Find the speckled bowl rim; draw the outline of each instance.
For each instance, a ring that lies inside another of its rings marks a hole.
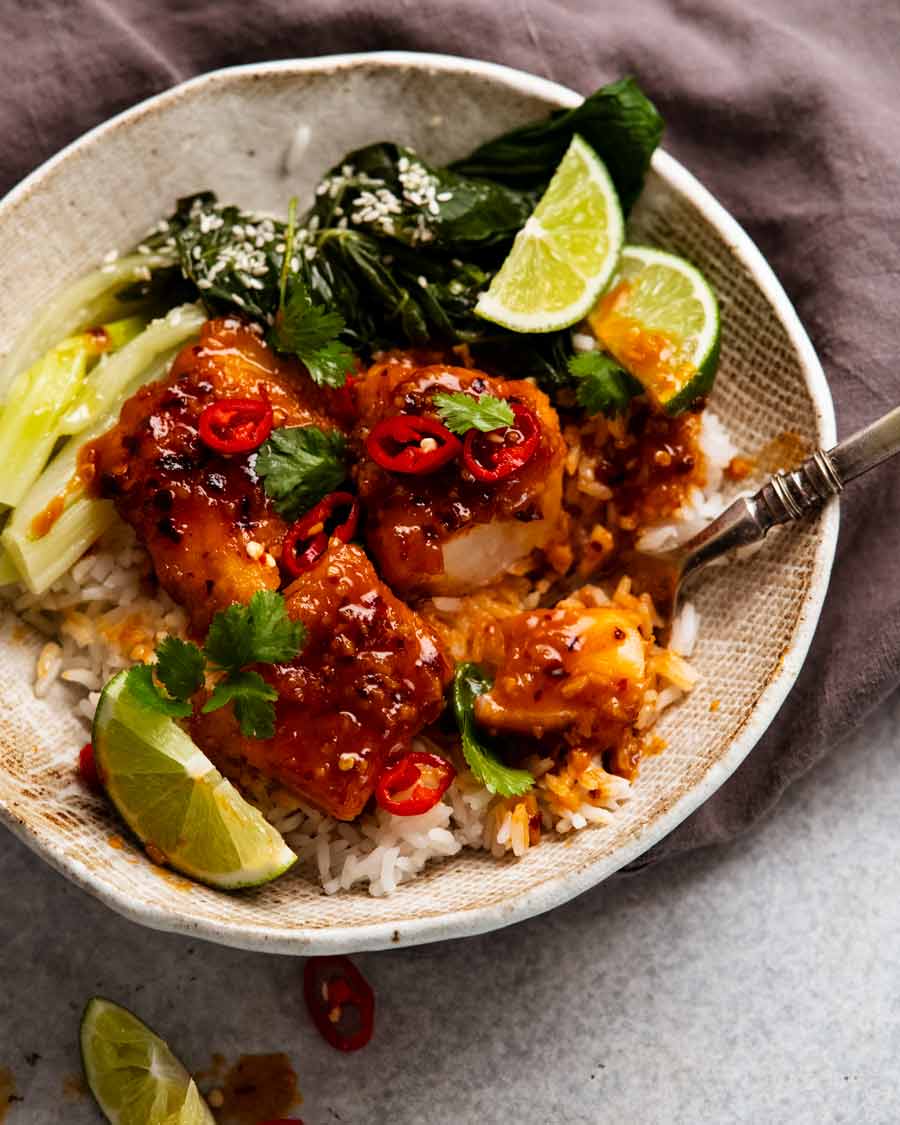
[[[149,907],[107,887],[101,875],[37,837],[0,801],[0,820],[55,869],[126,918],[146,926],[245,949],[297,955],[325,954],[414,945],[487,932],[543,913],[574,898],[628,864],[665,837],[721,786],[750,752],[775,717],[803,666],[823,605],[837,543],[839,515],[837,499],[821,513],[811,577],[792,642],[778,670],[758,698],[748,718],[728,750],[687,793],[612,854],[500,903],[416,920],[310,930],[275,936],[262,926],[197,922],[188,912]],[[201,89],[227,86],[235,79],[283,74],[309,74],[364,66],[399,67],[478,75],[512,90],[566,107],[577,105],[583,97],[571,89],[516,69],[463,57],[412,52],[371,52],[252,64],[216,70],[187,81],[143,101],[84,134],[30,174],[0,201],[0,222],[24,196],[40,189],[43,181],[57,165],[102,144],[108,135]],[[833,404],[823,369],[791,303],[772,270],[748,235],[697,179],[669,154],[659,149],[653,157],[653,168],[670,189],[689,200],[717,231],[754,280],[776,312],[799,359],[816,416],[817,431],[825,448],[837,441]]]

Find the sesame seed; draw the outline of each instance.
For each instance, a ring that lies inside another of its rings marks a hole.
[[[348,771],[354,768],[357,762],[358,757],[355,753],[344,752],[339,755],[338,764],[341,771]]]
[[[264,561],[265,565],[269,568],[274,568],[277,564],[276,560],[272,554],[267,552],[264,557]]]
[[[263,545],[257,541],[252,540],[246,543],[245,548],[247,555],[254,560],[258,560],[263,554],[265,549]]]
[[[419,446],[423,453],[427,453],[435,451],[438,447],[437,441],[431,437],[425,437],[420,441]]]

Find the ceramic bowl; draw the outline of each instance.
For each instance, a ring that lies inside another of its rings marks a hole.
[[[721,785],[760,739],[797,677],[819,616],[835,547],[839,514],[833,504],[817,520],[785,530],[756,557],[708,573],[695,597],[703,625],[695,661],[702,683],[686,702],[666,713],[658,729],[669,748],[644,764],[633,798],[610,826],[545,840],[518,862],[469,851],[437,865],[387,899],[358,892],[328,897],[309,876],[297,872],[258,890],[229,895],[189,883],[150,863],[136,846],[121,844],[121,825],[104,800],[87,795],[74,780],[73,761],[86,736],[62,683],[41,702],[32,695],[34,660],[42,641],[8,613],[0,633],[0,818],[25,842],[65,876],[133,921],[234,946],[296,954],[350,951],[424,942],[478,933],[548,910],[596,884],[655,844]],[[482,140],[558,107],[576,105],[579,94],[521,72],[466,59],[408,54],[370,54],[253,65],[209,73],[142,103],[87,134],[33,173],[0,204],[0,351],[5,350],[48,293],[92,267],[109,247],[128,247],[182,195],[208,187],[247,207],[283,212],[291,194],[308,197],[319,175],[350,149],[378,139],[395,139],[440,162],[461,156]],[[833,444],[836,430],[829,391],[812,346],[784,292],[760,253],[723,207],[671,155],[657,151],[645,191],[631,221],[631,238],[676,251],[697,263],[715,287],[722,306],[722,365],[711,404],[742,448],[752,451],[790,430],[807,446]]]

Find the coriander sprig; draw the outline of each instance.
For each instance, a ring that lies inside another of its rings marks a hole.
[[[306,367],[311,377],[317,384],[335,388],[343,386],[348,376],[355,368],[355,359],[349,347],[338,339],[346,322],[338,311],[314,304],[303,282],[297,278],[292,285],[289,297],[281,303],[268,341],[279,352],[296,355]]]
[[[265,589],[255,593],[248,605],[234,604],[214,616],[203,648],[175,637],[166,637],[157,648],[155,665],[136,665],[128,671],[129,686],[136,699],[147,708],[175,718],[188,717],[193,709],[189,700],[203,685],[209,672],[219,676],[201,710],[206,714],[232,703],[243,736],[268,739],[274,736],[276,691],[256,671],[247,669],[249,664],[286,662],[294,659],[303,648],[307,634],[302,623],[287,617],[283,595]]]
[[[326,431],[314,426],[276,428],[260,448],[255,461],[255,471],[276,511],[286,519],[293,520],[312,507],[327,494],[336,490],[347,479],[346,440],[338,430]]]
[[[508,402],[486,392],[477,397],[462,392],[450,393],[441,392],[433,396],[432,402],[445,425],[455,434],[464,434],[473,428],[485,432],[513,425],[514,421],[513,411]]]
[[[601,413],[610,416],[623,413],[634,396],[641,393],[644,388],[613,357],[599,350],[574,355],[568,362],[569,373],[576,381],[576,399],[589,415]]]

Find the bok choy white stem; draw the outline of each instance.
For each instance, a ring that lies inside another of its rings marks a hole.
[[[115,517],[112,503],[92,497],[78,471],[78,455],[85,444],[110,428],[116,422],[122,403],[142,385],[162,376],[175,352],[199,332],[206,316],[198,305],[185,305],[172,310],[167,316],[151,323],[143,332],[98,368],[90,425],[81,433],[67,442],[49,464],[15,510],[0,540],[28,588],[37,595],[44,592],[102,535]]]
[[[0,480],[0,504],[14,508],[41,473],[60,435],[72,431],[63,423],[67,413],[82,393],[89,366],[100,356],[125,344],[143,329],[144,323],[138,318],[129,318],[63,340],[14,380],[0,418],[0,463],[7,467]]]
[[[113,309],[121,306],[112,296],[126,285],[147,278],[147,272],[173,264],[172,255],[163,253],[129,255],[100,268],[70,284],[49,300],[17,339],[0,364],[0,396],[5,396],[14,379],[64,337],[74,335],[93,325],[114,317]]]

